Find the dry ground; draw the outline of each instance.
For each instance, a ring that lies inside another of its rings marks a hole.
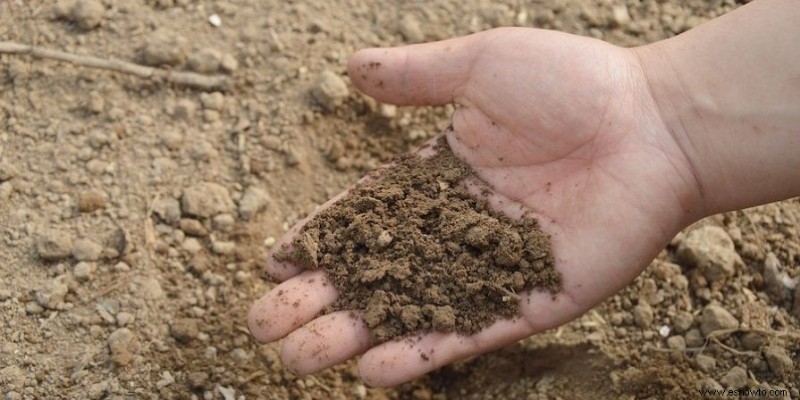
[[[327,70],[344,77],[345,60],[355,49],[440,39],[500,26],[535,26],[595,37],[629,47],[675,35],[736,7],[733,1],[580,0],[403,2],[234,0],[97,0],[98,8],[35,0],[0,0],[0,39],[78,53],[226,75],[234,84],[223,93],[210,93],[121,74],[14,55],[0,55],[0,394],[8,399],[91,398],[438,399],[697,398],[700,387],[784,388],[783,398],[800,398],[798,303],[793,287],[800,272],[799,202],[795,200],[710,218],[677,238],[634,284],[575,322],[497,352],[463,362],[397,388],[385,390],[367,388],[358,380],[352,363],[301,379],[282,369],[276,345],[257,345],[248,336],[244,317],[251,302],[271,286],[260,274],[266,244],[319,204],[395,153],[405,152],[446,127],[449,109],[384,108],[351,89],[343,103],[325,108],[309,95],[319,75]],[[706,280],[709,267],[722,270],[719,280]],[[196,200],[190,193],[208,194],[215,201]],[[219,15],[221,26],[209,24],[211,14]]]

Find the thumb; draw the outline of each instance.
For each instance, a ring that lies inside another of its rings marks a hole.
[[[358,89],[382,102],[400,105],[441,105],[451,103],[458,89],[467,82],[473,62],[481,53],[480,49],[488,32],[431,43],[389,48],[375,48],[360,50],[351,57],[348,63],[348,73],[353,83]]]

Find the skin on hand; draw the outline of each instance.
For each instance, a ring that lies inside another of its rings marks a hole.
[[[367,49],[354,54],[347,68],[356,87],[383,102],[404,105],[436,105],[456,103],[452,130],[446,137],[454,152],[495,189],[488,199],[497,210],[517,215],[520,209],[530,210],[551,237],[557,270],[563,275],[564,291],[554,299],[548,294],[535,291],[523,295],[520,319],[498,322],[478,334],[469,337],[431,332],[418,341],[397,341],[371,347],[368,330],[362,322],[343,311],[316,318],[324,306],[334,301],[337,294],[320,271],[304,272],[299,266],[271,261],[268,272],[283,282],[256,303],[250,314],[250,328],[256,339],[267,342],[283,338],[282,358],[286,366],[300,374],[313,373],[363,353],[358,365],[361,377],[372,386],[396,385],[465,357],[494,349],[572,320],[631,282],[683,226],[701,215],[694,175],[685,157],[662,122],[636,54],[600,41],[551,31],[512,28],[494,30],[442,42],[389,49]],[[289,242],[299,226],[292,229],[277,245]]]
[[[271,261],[267,272],[282,282],[254,305],[248,318],[251,331],[258,341],[283,340],[282,358],[286,366],[300,374],[313,373],[361,354],[359,369],[361,377],[370,385],[391,387],[458,360],[488,351],[572,320],[631,282],[681,228],[708,214],[800,195],[800,130],[800,69],[800,49],[792,39],[800,36],[800,4],[793,0],[757,0],[681,36],[639,48],[624,49],[593,39],[537,29],[505,28],[440,42],[396,48],[361,50],[351,58],[347,69],[355,86],[382,102],[401,105],[438,105],[454,103],[453,130],[446,133],[448,143],[495,191],[486,198],[495,209],[513,216],[528,209],[551,237],[556,268],[563,276],[564,291],[555,298],[535,290],[521,296],[521,318],[501,321],[470,337],[430,332],[417,341],[402,340],[373,347],[365,324],[345,311],[317,317],[324,306],[335,301],[336,293],[321,271],[304,272],[299,266]],[[277,243],[289,243],[303,221]]]

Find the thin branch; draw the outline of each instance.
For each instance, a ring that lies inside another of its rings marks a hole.
[[[210,76],[189,72],[175,72],[113,59],[106,59],[69,53],[57,50],[5,41],[0,41],[0,54],[16,54],[29,55],[36,58],[51,59],[70,63],[80,66],[111,71],[133,75],[142,78],[157,81],[164,81],[175,84],[206,91],[223,91],[228,89],[230,85],[229,77],[217,75]]]

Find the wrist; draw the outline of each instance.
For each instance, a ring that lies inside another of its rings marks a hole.
[[[697,102],[693,100],[692,86],[688,84],[679,67],[675,65],[673,57],[675,50],[668,48],[672,45],[664,41],[653,44],[630,49],[639,64],[646,88],[647,101],[653,104],[655,129],[661,137],[658,142],[675,165],[681,187],[680,191],[687,193],[686,198],[692,199],[683,217],[682,225],[686,226],[712,213],[713,206],[709,205],[709,168],[703,161],[702,155],[692,139],[696,134],[696,129],[703,129]]]
[[[756,1],[679,36],[632,50],[639,60],[649,90],[664,128],[683,155],[695,178],[701,212],[699,217],[785,199],[800,195],[800,159],[796,155],[800,150],[800,93],[796,89],[800,51],[794,43],[784,39],[800,33],[800,28],[794,23],[800,15],[799,3],[786,1]]]

